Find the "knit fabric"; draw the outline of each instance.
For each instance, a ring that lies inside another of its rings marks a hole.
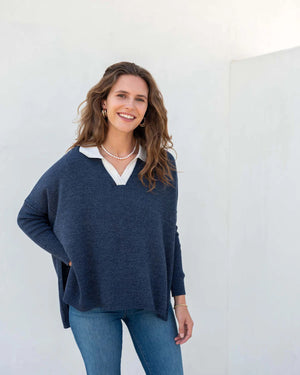
[[[139,181],[138,174],[143,168],[145,163],[139,157],[126,184],[117,185],[104,166],[101,159],[88,157],[79,151],[78,145],[66,153],[42,175],[24,201],[17,218],[18,225],[29,238],[52,255],[53,263],[57,274],[61,317],[64,328],[69,328],[69,304],[80,310],[86,311],[95,307],[102,307],[109,310],[124,310],[134,308],[139,308],[155,312],[162,320],[167,320],[171,290],[172,296],[185,294],[184,275],[182,266],[181,249],[177,225],[177,211],[178,189],[177,171],[172,172],[174,179],[173,186],[165,185],[157,179],[155,189],[151,192]],[[168,158],[176,168],[175,158],[167,151]],[[72,266],[68,265],[72,260]]]

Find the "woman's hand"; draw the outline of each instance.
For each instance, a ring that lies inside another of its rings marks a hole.
[[[186,342],[192,336],[192,332],[194,323],[192,319],[186,306],[177,306],[175,309],[175,313],[178,323],[179,327],[178,329],[179,333],[174,339],[176,344],[182,344]]]
[[[70,266],[72,266],[72,262],[70,260],[69,265]]]

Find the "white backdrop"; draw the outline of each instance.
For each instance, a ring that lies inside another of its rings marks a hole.
[[[70,330],[64,330],[60,321],[56,275],[49,255],[26,237],[17,226],[16,217],[26,195],[43,172],[61,156],[74,140],[76,109],[92,85],[98,82],[107,66],[119,61],[132,61],[148,69],[154,76],[163,94],[169,117],[169,129],[178,153],[179,189],[178,224],[182,247],[184,269],[186,276],[187,303],[195,324],[192,338],[182,346],[185,375],[282,374],[299,372],[299,347],[294,347],[289,358],[287,354],[299,326],[293,319],[298,304],[292,306],[289,292],[291,278],[277,284],[281,294],[271,294],[276,301],[275,308],[281,303],[288,303],[282,311],[263,320],[252,312],[251,325],[245,332],[244,314],[250,301],[266,316],[272,307],[271,300],[246,300],[245,289],[248,294],[257,293],[260,282],[266,288],[281,261],[288,268],[293,249],[294,233],[279,238],[289,246],[288,258],[282,258],[282,241],[274,249],[273,242],[261,243],[268,224],[274,233],[275,228],[273,200],[278,203],[276,213],[282,221],[287,197],[292,207],[295,200],[290,193],[298,180],[285,180],[283,194],[264,185],[253,193],[252,177],[259,177],[261,185],[280,177],[274,168],[269,173],[271,180],[266,180],[259,166],[269,151],[272,158],[266,168],[282,163],[292,168],[288,173],[294,178],[295,161],[289,162],[295,157],[296,127],[278,126],[278,134],[287,139],[283,153],[276,146],[277,136],[272,138],[271,118],[266,118],[259,123],[239,122],[243,116],[234,105],[233,98],[241,98],[236,103],[245,106],[251,99],[239,85],[240,81],[247,89],[252,84],[243,78],[254,71],[251,64],[243,69],[243,61],[233,64],[231,98],[234,117],[230,124],[230,61],[268,53],[300,45],[299,20],[299,1],[264,0],[260,1],[151,1],[53,1],[45,2],[16,0],[0,4],[1,66],[1,183],[1,233],[0,291],[1,295],[0,324],[0,374],[65,374],[80,375],[85,373],[83,362]],[[125,325],[122,361],[122,375],[139,375],[143,372]],[[246,268],[247,280],[241,284],[239,270],[249,259],[259,262],[258,253],[261,249],[264,255],[257,280],[252,268]],[[289,345],[275,346],[278,337],[270,337],[271,329],[280,319],[280,330]],[[254,147],[260,148],[256,154],[243,137],[249,128],[259,137]],[[251,90],[254,105],[256,96],[264,85],[263,80]],[[277,105],[274,113],[270,107],[267,116],[289,116],[287,112],[277,112]],[[262,199],[261,194],[266,194],[264,211],[256,211]],[[252,325],[260,329],[259,334],[249,337]],[[281,101],[292,100],[286,90],[282,92]],[[293,49],[286,61],[274,64],[292,64]],[[293,267],[294,288],[300,285]],[[292,317],[291,325],[285,330],[286,316]],[[272,263],[270,250],[276,251],[275,263]],[[249,216],[244,210],[246,204],[251,206]],[[294,210],[290,215],[291,222],[297,218]],[[267,139],[271,142],[266,150],[263,142]],[[256,221],[259,214],[265,221]],[[285,231],[289,227],[285,216]],[[245,176],[242,167],[247,163]],[[235,256],[242,245],[243,251]],[[254,160],[258,163],[252,171]],[[287,294],[286,299],[276,299]],[[276,370],[273,363],[281,365]]]
[[[300,138],[300,48],[293,49],[233,63],[231,68],[230,155],[229,281],[229,324],[228,329],[229,375],[279,375],[283,374],[296,375],[300,374],[300,306],[299,299],[300,291],[299,252],[300,248],[299,231],[300,214],[299,173],[300,150],[299,146]]]

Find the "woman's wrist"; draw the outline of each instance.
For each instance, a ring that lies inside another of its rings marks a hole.
[[[177,296],[174,296],[174,308],[173,306],[174,310],[176,308],[187,308],[186,299],[185,300],[185,295],[181,295]]]
[[[186,304],[186,300],[185,295],[177,295],[179,296],[174,296],[174,303],[177,304]]]

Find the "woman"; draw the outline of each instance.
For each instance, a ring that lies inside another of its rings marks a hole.
[[[88,375],[101,374],[120,374],[122,338],[122,320],[127,326],[146,374],[183,374],[180,344],[185,343],[192,335],[193,322],[187,308],[179,237],[176,224],[178,191],[177,173],[175,159],[167,149],[173,144],[167,130],[167,117],[162,96],[150,72],[132,63],[120,62],[107,68],[101,80],[88,92],[84,107],[81,111],[77,140],[58,161],[43,174],[24,201],[17,220],[19,226],[33,241],[50,253],[58,276],[61,315],[64,328],[70,328],[83,358]],[[178,334],[174,313],[170,300],[170,291],[175,300],[174,308],[179,328]]]

